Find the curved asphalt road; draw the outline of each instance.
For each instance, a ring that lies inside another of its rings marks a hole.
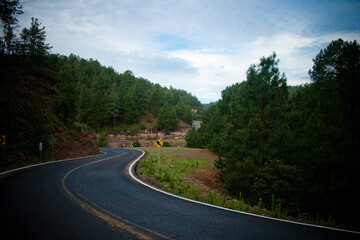
[[[0,175],[0,204],[1,216],[0,235],[1,239],[151,239],[360,239],[359,234],[301,225],[246,215],[201,205],[172,197],[155,191],[132,180],[128,173],[127,166],[142,154],[138,151],[122,149],[103,149],[106,155],[95,156],[43,165],[4,175]]]

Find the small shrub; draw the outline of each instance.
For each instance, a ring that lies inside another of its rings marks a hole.
[[[199,201],[203,201],[204,199],[200,192],[196,189],[192,187],[191,187],[189,192],[186,195],[185,193],[185,197],[195,200]]]
[[[169,142],[165,141],[163,143],[163,147],[173,147]]]
[[[108,145],[107,141],[106,140],[106,136],[102,134],[101,134],[98,139],[98,146],[101,147],[107,147]]]
[[[139,127],[141,130],[145,130],[146,128],[146,126],[142,121],[139,126]]]
[[[274,214],[276,218],[285,219],[287,219],[287,212],[286,210],[282,208],[282,207],[280,202],[279,204],[275,206],[275,209]]]
[[[134,143],[133,141],[133,147],[141,147],[141,145],[137,139]]]
[[[207,202],[210,204],[220,206],[224,205],[223,204],[223,199],[219,197],[216,191],[210,191],[208,194],[207,198]]]

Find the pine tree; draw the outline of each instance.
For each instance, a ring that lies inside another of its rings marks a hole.
[[[129,124],[133,124],[139,121],[139,113],[134,100],[134,95],[133,91],[129,91],[125,96],[123,101],[124,115],[124,119],[125,123]]]
[[[31,25],[29,29],[25,28],[22,31],[20,35],[21,36],[22,44],[22,53],[26,55],[47,55],[52,47],[49,44],[45,43],[46,39],[46,36],[45,27],[40,27],[41,23],[39,23],[37,18],[32,17],[31,20]]]
[[[157,128],[163,130],[167,132],[174,131],[178,128],[178,120],[176,114],[175,108],[168,105],[167,102],[160,108],[157,122]]]
[[[16,36],[14,32],[17,27],[18,19],[17,21],[16,15],[23,14],[22,7],[19,3],[19,0],[1,0],[0,3],[0,17],[3,29],[2,30],[0,37],[0,54],[5,54],[9,55],[14,53],[15,51]]]
[[[193,117],[192,119],[192,114],[191,110],[189,106],[186,106],[184,110],[184,113],[181,119],[186,123],[191,125],[192,123]]]
[[[115,129],[116,125],[116,118],[118,117],[119,113],[119,100],[118,95],[116,89],[116,84],[114,84],[111,90],[110,97],[109,95],[110,100],[110,104],[109,108],[111,113],[113,117],[113,126]]]

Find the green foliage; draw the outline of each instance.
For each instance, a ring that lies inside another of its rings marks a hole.
[[[185,104],[183,101],[179,101],[176,105],[175,108],[177,116],[177,118],[183,121],[188,124],[192,124],[193,117],[192,114],[190,106]]]
[[[216,191],[210,191],[207,196],[207,199],[206,199],[208,203],[214,205],[219,206],[223,206],[224,200],[222,197],[220,197]]]
[[[0,55],[6,54],[8,55],[12,54],[16,52],[17,42],[15,31],[18,26],[17,24],[18,22],[16,15],[19,15],[23,13],[22,8],[23,7],[19,4],[19,0],[8,1],[6,0],[2,0],[0,3],[0,17],[1,21],[2,29],[0,37]]]
[[[141,130],[145,130],[146,128],[146,126],[142,121],[139,126],[139,127]]]
[[[283,126],[283,115],[287,93],[286,80],[285,76],[280,74],[277,67],[278,61],[275,54],[269,57],[260,59],[260,64],[251,66],[247,73],[247,80],[240,84],[236,84],[226,89],[222,92],[222,98],[216,106],[207,110],[212,112],[214,117],[210,117],[210,122],[206,122],[206,115],[203,120],[205,128],[215,129],[215,133],[203,136],[212,139],[207,143],[211,148],[226,158],[226,163],[223,170],[226,184],[228,188],[234,195],[238,195],[241,190],[246,198],[248,198],[255,203],[257,198],[254,194],[253,187],[259,168],[263,167],[270,160],[277,155],[274,147],[280,143],[280,137]]]
[[[189,106],[186,106],[184,112],[184,113],[181,119],[186,123],[191,125],[192,123],[192,121],[193,119],[191,110]]]
[[[188,197],[192,199],[196,199],[201,201],[206,199],[202,195],[198,189],[192,187],[184,181],[184,175],[187,171],[196,167],[203,166],[208,166],[211,164],[205,160],[199,159],[185,159],[177,157],[172,156],[162,157],[159,165],[158,166],[157,154],[157,150],[149,151],[149,156],[141,161],[139,165],[139,175],[146,176],[149,180],[153,177],[166,189],[170,191],[175,194],[180,194],[184,196]]]
[[[47,55],[52,47],[49,44],[45,43],[46,39],[46,36],[45,27],[40,28],[41,23],[39,23],[37,18],[32,17],[31,20],[31,25],[29,29],[25,28],[22,31],[20,35],[21,39],[21,54],[26,55]]]
[[[191,128],[187,133],[185,138],[186,142],[186,147],[193,148],[198,148],[203,147],[203,146],[200,134],[199,133],[195,128]]]
[[[98,146],[101,147],[107,147],[108,145],[107,141],[106,140],[106,135],[107,134],[104,133],[100,134],[100,135],[98,139]]]
[[[1,113],[4,117],[0,119],[1,133],[7,135],[7,158],[13,161],[21,159],[32,159],[39,154],[38,145],[39,141],[43,141],[45,150],[48,146],[49,136],[61,132],[69,132],[69,136],[59,138],[59,142],[68,139],[70,135],[74,136],[77,130],[83,132],[85,128],[76,126],[86,126],[91,129],[100,130],[112,124],[114,130],[119,129],[126,133],[140,129],[145,129],[144,125],[138,124],[141,115],[152,113],[158,114],[161,107],[166,103],[170,110],[167,114],[164,128],[168,131],[178,128],[175,107],[179,103],[183,103],[185,108],[201,107],[198,99],[186,91],[162,87],[158,84],[154,84],[145,79],[136,77],[129,69],[123,73],[118,73],[111,67],[102,66],[97,60],[90,59],[86,60],[72,54],[68,56],[49,54],[51,47],[46,41],[46,35],[45,28],[37,18],[31,18],[31,25],[18,32],[18,24],[17,15],[22,14],[22,8],[18,0],[5,0],[0,2],[0,18],[1,22],[0,41],[0,105]],[[99,145],[105,147],[106,143],[103,134],[99,138]]]
[[[124,115],[124,119],[125,123],[129,124],[133,124],[138,122],[139,114],[138,110],[136,107],[134,98],[135,98],[134,92],[132,91],[128,91],[124,98],[123,103]]]
[[[175,108],[170,106],[166,103],[161,107],[159,111],[157,124],[157,128],[160,129],[164,130],[166,132],[174,131],[177,130],[178,126],[178,120],[176,114]]]
[[[328,47],[321,51],[314,59],[314,66],[309,72],[313,83],[306,86],[294,99],[291,126],[294,136],[294,145],[298,150],[298,154],[292,155],[299,169],[302,169],[302,181],[305,186],[299,195],[303,207],[313,214],[318,213],[324,218],[331,214],[339,221],[351,224],[360,223],[355,216],[360,212],[348,206],[354,206],[360,199],[354,195],[355,183],[360,181],[359,174],[360,167],[358,146],[360,130],[358,122],[360,121],[360,97],[357,91],[360,87],[360,69],[358,64],[360,60],[360,45],[356,42],[345,42],[340,39],[330,43]]]
[[[282,199],[285,206],[290,206],[293,208],[299,207],[293,202],[291,202],[288,196],[296,196],[296,188],[293,186],[301,186],[298,176],[300,174],[298,169],[294,166],[285,164],[283,161],[277,159],[273,159],[268,162],[260,169],[258,171],[254,185],[254,191],[255,197],[260,198],[264,197],[264,203],[266,207],[273,206],[273,198],[274,194],[280,199]]]
[[[130,125],[138,123],[141,114],[146,115],[151,118],[150,112],[156,112],[158,115],[159,109],[163,106],[165,94],[175,94],[182,103],[189,98],[195,98],[188,93],[182,90],[171,89],[171,91],[156,84],[152,84],[148,80],[141,78],[136,78],[128,71],[122,74],[117,73],[110,67],[101,66],[98,61],[81,59],[80,57],[71,54],[70,56],[50,55],[44,57],[41,63],[23,61],[25,75],[29,70],[35,74],[39,74],[39,70],[44,77],[54,80],[59,91],[59,98],[60,102],[57,108],[59,115],[61,121],[67,124],[74,122],[82,122],[95,129],[100,128],[110,123],[116,127],[117,124],[125,124]],[[166,102],[168,107],[163,115],[165,122],[164,129],[171,131],[176,129],[178,121],[176,117],[175,105],[171,105]],[[201,104],[197,100],[196,106]],[[42,63],[47,61],[49,65]],[[187,108],[191,107],[184,103]]]
[[[188,147],[208,147],[220,156],[216,164],[222,171],[226,187],[236,196],[241,192],[244,199],[252,204],[258,204],[260,208],[270,208],[276,217],[282,218],[287,215],[287,208],[293,215],[297,212],[307,212],[318,219],[333,219],[351,225],[357,225],[359,212],[353,208],[360,199],[353,193],[357,191],[355,183],[360,182],[360,167],[358,150],[360,131],[360,95],[358,91],[360,87],[360,69],[358,64],[360,60],[360,45],[356,42],[346,42],[340,39],[331,43],[315,57],[313,69],[308,72],[313,82],[301,87],[287,87],[285,76],[279,72],[277,59],[275,53],[267,58],[261,58],[259,64],[251,66],[247,72],[247,80],[226,88],[222,93],[222,99],[208,107],[202,116],[201,129],[189,131],[186,137]],[[240,208],[237,202],[229,202],[236,208]]]
[[[250,208],[250,206],[243,201],[245,200],[241,197],[241,193],[238,195],[240,196],[239,199],[235,199],[227,202],[226,205],[226,207],[236,210],[240,211],[249,212]]]
[[[162,148],[163,147],[172,147],[172,146],[169,142],[165,141],[164,140]]]
[[[199,201],[203,202],[204,201],[204,197],[203,196],[200,192],[200,191],[193,187],[191,187],[189,191],[185,194],[185,197],[188,198]]]
[[[165,95],[174,94],[179,97],[179,101],[183,101],[189,98],[195,98],[188,93],[182,90],[173,89],[169,90],[142,78],[136,78],[131,71],[127,70],[122,74],[118,74],[110,67],[101,66],[98,61],[82,59],[72,54],[68,57],[51,55],[56,61],[56,65],[53,67],[57,85],[60,89],[61,104],[59,110],[64,120],[71,122],[75,120],[83,122],[96,129],[105,125],[111,123],[115,126],[120,123],[124,123],[129,125],[138,123],[140,115],[149,115],[148,118],[151,119],[151,112],[157,115],[164,104]],[[168,107],[162,117],[166,118],[165,129],[169,131],[177,128],[177,123],[174,117],[176,113],[174,109],[175,105],[171,105],[167,103]],[[197,100],[196,106],[201,104]]]
[[[176,129],[177,125],[175,106],[181,103],[183,109],[186,109],[185,120],[189,121],[188,109],[192,107],[200,107],[200,103],[197,98],[183,90],[163,88],[158,84],[154,84],[143,78],[137,78],[129,69],[120,75],[111,67],[102,66],[98,61],[92,59],[86,60],[72,54],[70,56],[48,55],[51,48],[46,42],[46,31],[37,18],[31,18],[31,26],[22,30],[18,38],[15,33],[18,21],[15,15],[23,13],[19,1],[1,1],[1,9],[0,13],[2,29],[0,40],[0,50],[1,62],[7,63],[13,70],[25,74],[35,74],[54,80],[59,91],[60,104],[56,107],[59,113],[60,120],[66,124],[71,124],[76,121],[83,122],[93,128],[97,129],[112,122],[115,129],[117,121],[129,125],[138,123],[140,116],[149,113],[158,114],[160,109],[166,103],[170,108],[166,122],[163,127],[168,131]],[[12,67],[12,61],[16,64]],[[182,116],[184,112],[178,113]]]
[[[133,142],[132,146],[135,147],[141,147],[141,145],[138,140],[137,140]]]

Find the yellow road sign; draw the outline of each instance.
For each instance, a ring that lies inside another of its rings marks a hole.
[[[0,145],[5,145],[5,140],[6,136],[4,135],[0,135]]]
[[[155,142],[155,146],[158,146],[156,147],[161,148],[163,144],[161,141],[162,140],[158,140]]]

